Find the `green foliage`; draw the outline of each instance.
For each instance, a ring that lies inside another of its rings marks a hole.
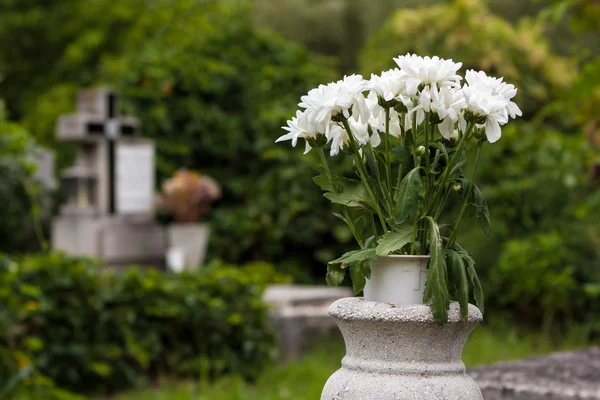
[[[189,9],[175,24],[167,25],[149,46],[142,46],[113,66],[113,75],[119,77],[121,93],[127,100],[126,110],[140,119],[144,134],[154,139],[157,145],[157,166],[160,180],[182,167],[200,171],[215,178],[223,187],[223,198],[216,206],[210,220],[212,232],[209,254],[231,262],[256,259],[266,259],[281,264],[283,269],[305,268],[324,262],[335,250],[336,238],[332,238],[330,228],[340,224],[326,207],[326,203],[312,187],[310,178],[314,171],[314,161],[288,149],[274,148],[273,143],[300,96],[319,81],[332,78],[333,74],[326,60],[313,56],[300,46],[288,42],[276,35],[259,31],[253,27],[246,8],[225,2],[209,4]],[[315,252],[317,246],[323,255]]]
[[[0,177],[0,199],[2,206],[0,210],[0,251],[9,252],[20,252],[36,250],[40,248],[39,238],[36,234],[36,229],[42,229],[34,224],[40,224],[41,212],[39,202],[42,189],[39,183],[32,178],[35,167],[31,160],[36,148],[36,144],[27,131],[17,124],[6,121],[0,118]],[[43,222],[47,223],[47,214]]]
[[[495,222],[491,237],[481,237],[479,227],[469,224],[460,242],[470,249],[488,293],[489,306],[499,312],[506,310],[521,322],[535,325],[543,322],[548,326],[559,326],[574,321],[587,322],[599,310],[583,287],[600,282],[597,266],[600,261],[600,246],[597,215],[600,204],[594,200],[598,198],[598,189],[594,182],[587,179],[588,164],[594,157],[586,141],[578,137],[568,137],[547,129],[541,130],[530,124],[506,127],[502,140],[486,149],[480,181],[482,189],[486,194],[491,216]]]
[[[567,246],[565,241],[557,231],[551,231],[546,233],[533,234],[527,237],[507,242],[497,267],[493,270],[491,278],[497,286],[496,301],[501,305],[517,305],[517,311],[521,317],[539,319],[541,313],[546,326],[551,323],[553,319],[567,316],[572,313],[575,306],[583,296],[582,288],[577,286],[574,274],[577,254]]]
[[[274,357],[274,336],[267,326],[267,306],[262,302],[261,292],[266,283],[280,279],[271,265],[255,264],[239,267],[216,264],[201,270],[174,275],[134,267],[113,273],[100,271],[97,263],[91,260],[70,258],[58,253],[37,256],[27,256],[15,262],[5,262],[0,270],[0,333],[1,365],[18,365],[7,373],[15,373],[31,364],[37,373],[60,387],[82,392],[109,392],[140,384],[161,374],[184,377],[200,377],[211,379],[230,372],[253,380]]]
[[[550,101],[559,98],[573,81],[576,67],[568,59],[559,57],[553,54],[548,43],[543,34],[542,26],[529,20],[521,20],[515,27],[503,19],[490,13],[482,1],[460,0],[421,9],[400,9],[371,37],[362,52],[360,60],[361,71],[365,74],[375,73],[395,66],[391,59],[399,54],[414,53],[424,55],[434,55],[463,62],[463,70],[469,69],[482,70],[495,76],[503,76],[507,82],[514,84],[519,90],[518,103],[524,113],[524,118],[531,117]]]

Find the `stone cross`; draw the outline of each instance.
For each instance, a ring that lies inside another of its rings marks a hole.
[[[110,215],[140,211],[147,211],[154,183],[154,149],[152,144],[139,141],[135,144],[126,140],[138,135],[138,124],[136,118],[119,116],[116,96],[107,88],[81,90],[77,100],[77,113],[60,117],[57,126],[57,136],[59,140],[80,142],[84,147],[80,153],[85,163],[87,159],[94,163],[99,176],[98,198],[107,193],[107,201],[102,198],[99,206],[101,213],[106,213]],[[95,145],[96,149],[85,154],[86,143],[90,147]],[[138,194],[143,192],[144,199]],[[105,160],[97,160],[98,156]]]

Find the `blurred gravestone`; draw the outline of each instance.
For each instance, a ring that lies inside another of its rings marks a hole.
[[[285,359],[294,358],[300,355],[305,348],[310,345],[309,339],[318,339],[319,334],[340,333],[334,320],[329,316],[328,310],[332,303],[341,298],[352,296],[352,291],[346,287],[335,287],[292,285],[272,285],[265,290],[264,299],[271,307],[271,321],[277,333],[281,358]]]
[[[66,200],[59,216],[53,221],[52,234],[52,247],[74,255],[101,257],[109,265],[120,265],[129,263],[150,264],[160,264],[164,256],[165,240],[163,229],[154,222],[153,213],[155,173],[154,160],[155,153],[153,141],[139,137],[137,119],[130,117],[123,117],[118,114],[116,95],[109,90],[102,88],[81,91],[78,97],[76,114],[62,116],[57,123],[57,140],[74,142],[78,144],[77,158],[74,166],[64,171],[62,177]]]
[[[34,179],[39,182],[46,191],[51,191],[56,189],[57,185],[55,173],[55,154],[50,150],[42,148],[36,148],[34,152],[30,156],[30,161],[35,165],[36,169],[34,175]]]
[[[509,362],[505,362],[471,369],[469,373],[479,385],[486,400],[576,400],[584,399],[593,400],[600,400],[600,347],[568,352],[556,353],[549,356]]]

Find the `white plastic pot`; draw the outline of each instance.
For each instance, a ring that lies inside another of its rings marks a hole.
[[[430,257],[429,255],[390,255],[392,256],[379,257],[371,262],[371,278],[367,280],[364,290],[364,300],[402,305],[417,304],[423,304],[423,296],[428,272],[427,267]]]
[[[167,263],[174,263],[168,266],[172,269],[180,271],[184,269],[196,269],[204,263],[208,242],[210,232],[208,226],[204,224],[188,223],[177,223],[167,226],[167,234],[169,246],[172,251],[167,256]]]

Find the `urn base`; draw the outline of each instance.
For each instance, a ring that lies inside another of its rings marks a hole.
[[[413,305],[399,306],[391,304],[367,301],[359,298],[347,298],[336,301],[331,307],[329,312],[340,328],[346,344],[346,355],[342,361],[342,368],[329,377],[320,400],[483,400],[482,395],[476,383],[466,373],[461,358],[463,347],[471,331],[483,319],[480,311],[473,305],[469,306],[468,323],[461,322],[459,305],[453,302],[450,307],[448,323],[443,327],[437,326],[427,305]]]

